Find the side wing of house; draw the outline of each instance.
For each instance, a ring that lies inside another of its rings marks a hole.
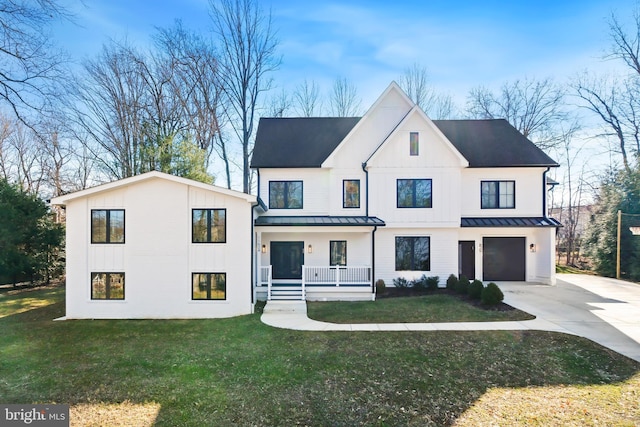
[[[66,318],[204,318],[227,317],[251,313],[252,291],[251,259],[252,253],[251,212],[255,197],[155,172],[146,174],[54,199],[52,203],[67,205],[67,273]]]

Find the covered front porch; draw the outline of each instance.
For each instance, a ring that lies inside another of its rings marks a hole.
[[[254,290],[255,299],[266,300],[375,300],[373,252],[375,237],[375,231],[383,222],[377,219],[357,217],[317,217],[313,220],[308,217],[260,217],[256,222],[256,280]]]

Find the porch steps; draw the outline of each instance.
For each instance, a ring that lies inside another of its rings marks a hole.
[[[263,313],[276,313],[280,314],[293,313],[302,313],[306,315],[307,311],[306,301],[276,301],[272,300],[268,301],[263,310]]]
[[[274,285],[271,289],[271,300],[284,301],[302,301],[302,287],[299,285],[285,286],[287,285]]]

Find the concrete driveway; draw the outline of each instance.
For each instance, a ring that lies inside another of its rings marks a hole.
[[[537,318],[558,326],[558,330],[587,338],[635,360],[640,361],[640,285],[614,279],[575,274],[557,274],[557,284],[552,286],[518,282],[501,282],[499,285],[505,296],[504,302],[536,316]]]

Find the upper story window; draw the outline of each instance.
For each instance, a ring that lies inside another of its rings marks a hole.
[[[481,209],[511,209],[515,208],[515,181],[481,181]]]
[[[343,180],[343,208],[360,208],[360,180]]]
[[[432,208],[432,179],[397,179],[397,208]]]
[[[303,209],[303,186],[302,181],[269,181],[269,209]]]
[[[226,243],[226,209],[192,209],[192,243]]]
[[[419,154],[419,133],[417,132],[410,132],[410,155],[413,156],[418,156]]]
[[[125,243],[125,210],[100,209],[102,210],[91,210],[91,243]]]

